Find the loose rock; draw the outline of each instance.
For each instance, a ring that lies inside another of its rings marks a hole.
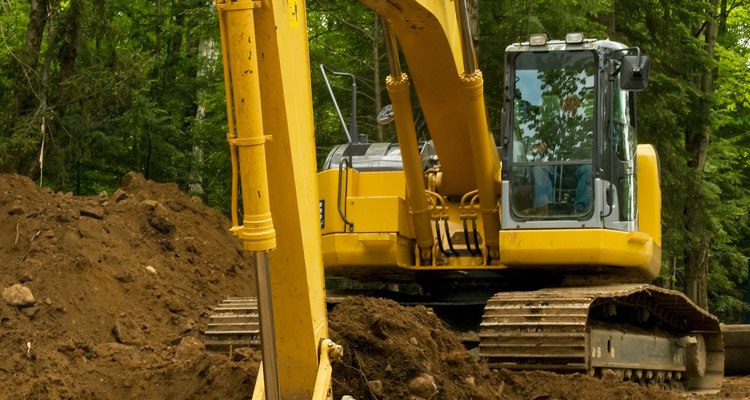
[[[143,343],[143,333],[139,325],[131,319],[127,318],[119,318],[113,328],[113,333],[117,342],[128,345],[135,345]]]
[[[30,319],[34,319],[39,309],[38,307],[26,307],[22,309],[21,310],[22,315],[23,314]]]
[[[2,295],[3,299],[8,305],[18,307],[28,307],[33,305],[36,301],[30,289],[22,284],[16,284],[8,288],[4,288]]]
[[[408,385],[408,389],[410,393],[416,396],[423,398],[431,398],[439,390],[434,380],[434,377],[428,374],[423,373],[418,376],[410,381]]]
[[[142,174],[131,171],[124,176],[121,181],[122,187],[131,189],[136,188],[140,186],[146,182],[146,180]]]
[[[95,206],[91,205],[83,208],[79,210],[81,216],[85,216],[90,217],[96,219],[103,219],[105,215],[104,208],[99,205]]]
[[[119,187],[114,193],[112,197],[116,203],[118,203],[128,198],[129,197],[127,193]]]
[[[253,360],[254,349],[247,347],[240,347],[233,350],[232,356],[232,360],[236,362],[242,361]]]
[[[145,200],[141,202],[141,204],[152,210],[156,208],[157,207],[159,203],[157,201],[148,199],[150,200]]]
[[[384,391],[384,386],[382,381],[378,380],[372,380],[367,382],[367,384],[370,390],[374,395],[378,397],[382,396],[382,395]]]
[[[205,348],[204,344],[199,340],[191,336],[187,336],[182,339],[180,343],[175,349],[174,360],[177,361],[186,361],[196,359],[201,356]]]
[[[31,272],[27,270],[23,270],[18,273],[18,281],[21,283],[26,283],[34,280],[33,279]]]

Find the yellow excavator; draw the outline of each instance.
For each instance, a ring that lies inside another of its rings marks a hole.
[[[717,391],[721,386],[725,356],[718,320],[689,301],[683,294],[646,284],[658,276],[661,262],[661,207],[658,162],[653,146],[637,144],[635,93],[647,87],[649,62],[639,49],[608,40],[593,40],[575,32],[558,41],[541,34],[507,47],[504,75],[502,129],[499,148],[488,126],[481,71],[477,68],[464,0],[360,0],[384,20],[390,68],[386,82],[399,143],[369,143],[355,138],[331,151],[320,173],[316,171],[305,4],[303,0],[217,1],[220,18],[233,175],[233,216],[237,216],[237,190],[243,199],[243,221],[234,220],[234,232],[254,256],[258,272],[258,303],[228,301],[224,322],[213,322],[207,332],[214,338],[251,332],[232,310],[259,309],[263,364],[253,399],[330,399],[330,361],[343,351],[327,337],[324,274],[360,283],[379,282],[401,295],[435,307],[480,304],[479,350],[490,367],[579,372],[595,375],[611,369],[623,379],[641,382],[676,382],[693,391]],[[430,141],[418,142],[412,111],[412,87],[425,118]]]

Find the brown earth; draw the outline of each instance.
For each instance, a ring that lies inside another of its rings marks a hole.
[[[228,232],[229,223],[223,216],[179,191],[176,185],[154,183],[132,173],[123,178],[123,187],[110,195],[77,197],[40,188],[27,178],[0,174],[0,283],[5,289],[0,308],[0,399],[249,399],[259,365],[250,352],[237,351],[231,356],[207,352],[203,347],[201,334],[211,308],[226,296],[247,296],[255,293],[252,269],[239,244]],[[385,399],[677,399],[686,397],[677,392],[579,375],[564,376],[543,372],[490,371],[461,346],[460,341],[424,307],[405,308],[391,301],[353,297],[336,306],[329,316],[332,338],[345,347],[345,357],[334,366],[334,398],[350,395],[359,400]],[[725,392],[710,398],[746,398],[750,393],[749,378],[727,378]],[[35,299],[10,298],[11,291],[28,287]]]

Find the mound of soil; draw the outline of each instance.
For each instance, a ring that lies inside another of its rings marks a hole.
[[[0,284],[5,288],[0,313],[0,347],[5,350],[0,365],[3,398],[22,399],[95,398],[108,399],[230,398],[239,391],[250,394],[258,364],[251,359],[234,362],[223,356],[203,352],[201,331],[211,307],[228,295],[254,295],[253,272],[238,243],[228,231],[229,223],[223,216],[179,191],[176,185],[154,183],[132,173],[123,178],[123,187],[111,195],[103,193],[96,197],[79,197],[38,188],[28,177],[0,175]]]
[[[348,394],[360,394],[360,399],[405,399],[409,398],[471,400],[498,399],[498,389],[490,378],[492,372],[477,363],[456,337],[426,307],[404,307],[390,300],[357,297],[346,299],[335,307],[329,315],[329,321],[332,340],[344,346],[344,358],[334,368],[334,394],[336,398]]]
[[[123,178],[123,187],[111,194],[83,198],[39,188],[26,177],[0,175],[0,284],[4,288],[0,305],[0,375],[0,399],[250,399],[258,368],[258,355],[247,349],[238,349],[231,355],[206,352],[201,337],[211,308],[228,296],[249,296],[255,293],[253,270],[238,241],[230,235],[228,220],[199,201],[180,192],[176,185],[154,183],[133,172]],[[425,307],[404,307],[392,301],[368,298],[350,298],[337,305],[329,316],[332,338],[345,348],[345,357],[334,365],[334,395],[337,400],[348,394],[359,400],[566,399],[678,399],[682,395],[654,388],[578,375],[563,376],[544,372],[516,372],[490,370],[462,347],[460,341]],[[748,385],[737,383],[731,393],[746,394]]]
[[[454,332],[450,330],[426,307],[404,307],[390,300],[359,297],[346,299],[328,315],[332,339],[345,347],[345,356],[335,365],[333,374],[335,399],[348,394],[360,400],[432,399],[437,400],[474,400],[497,399],[517,400],[594,399],[652,399],[677,400],[683,398],[681,394],[656,387],[644,387],[633,383],[621,382],[612,374],[600,379],[579,374],[563,375],[541,371],[512,372],[507,370],[490,370],[463,347]]]

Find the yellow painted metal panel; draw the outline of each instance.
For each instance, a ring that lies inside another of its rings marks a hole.
[[[341,267],[350,268],[356,268],[360,266],[389,266],[406,267],[414,265],[414,261],[410,254],[410,241],[400,237],[395,233],[362,233],[358,234],[332,234],[323,236],[322,243],[324,262],[327,268]],[[352,275],[366,275],[366,270],[353,270]]]
[[[509,266],[522,265],[606,265],[640,269],[643,275],[653,279],[658,273],[658,267],[653,271],[660,255],[660,249],[648,234],[641,232],[626,232],[598,229],[556,230],[544,230],[504,231],[500,232],[501,262]]]
[[[413,230],[405,203],[402,198],[394,197],[358,197],[348,199],[347,218],[355,224],[354,232],[396,232],[403,236],[410,238],[414,237]]]
[[[649,145],[638,145],[637,150],[637,183],[638,187],[637,198],[639,218],[639,230],[648,233],[653,239],[656,246],[661,246],[661,197],[659,177],[659,167],[657,154],[653,146]]]
[[[363,231],[358,222],[366,221],[374,217],[391,219],[399,222],[395,229],[388,229],[384,231],[400,231],[402,235],[413,237],[413,228],[408,213],[407,205],[403,202],[405,189],[405,182],[403,172],[399,171],[377,172],[361,172],[354,170],[349,170],[348,185],[342,183],[342,212],[346,211],[347,219],[355,223],[355,232]],[[344,223],[339,214],[337,206],[338,196],[338,169],[319,172],[319,200],[323,201],[323,208],[324,225],[322,230],[323,234],[345,231]],[[371,212],[361,212],[354,218],[351,213],[351,200],[366,198],[382,199],[385,203],[395,201],[400,204],[393,214],[387,214],[380,209],[377,202],[367,204]],[[373,228],[365,228],[365,231],[373,231]]]

